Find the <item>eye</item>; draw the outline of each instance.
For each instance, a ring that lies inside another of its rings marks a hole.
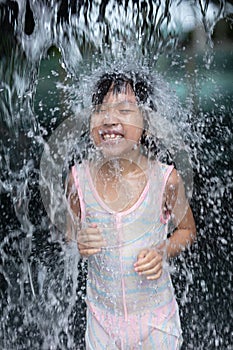
[[[134,110],[127,109],[120,109],[119,112],[125,114],[134,112],[132,111]]]
[[[100,107],[95,109],[95,113],[103,114],[107,112],[107,109],[105,108]]]
[[[127,103],[120,103],[116,108],[118,112],[118,113],[126,115],[127,114],[132,114],[136,112],[137,112],[137,107],[133,104],[129,103],[125,102]]]

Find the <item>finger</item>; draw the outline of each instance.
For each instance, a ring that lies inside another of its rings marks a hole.
[[[99,241],[103,239],[101,230],[100,230],[96,228],[87,228],[89,229],[82,230],[79,232],[78,237],[78,242],[84,242]]]
[[[79,251],[84,251],[85,249],[85,251],[94,249],[101,250],[102,246],[99,242],[99,245],[98,243],[90,244],[91,243],[87,244],[85,244],[81,243],[83,244],[78,243],[78,247]]]
[[[162,265],[163,264],[159,263],[150,268],[142,271],[138,273],[141,275],[147,275],[145,276],[153,275],[157,274],[161,269],[162,271]]]
[[[83,249],[79,250],[79,251],[81,255],[87,257],[101,252],[101,249]]]
[[[90,234],[86,235],[83,235],[79,237],[78,238],[78,243],[85,244],[94,243],[97,242],[95,243],[103,242],[104,244],[104,241],[101,235],[97,235]]]
[[[152,251],[148,251],[146,255],[135,263],[134,265],[138,272],[139,271],[142,269],[148,268],[152,267],[152,265],[155,261],[159,261],[162,260],[161,256],[154,250],[150,250]]]
[[[99,249],[106,246],[106,243],[102,240],[98,241],[86,241],[88,242],[82,241],[78,241],[78,245],[79,249],[91,249],[96,248],[94,249]]]
[[[97,228],[90,227],[86,229],[84,229],[79,231],[78,234],[80,236],[85,236],[90,234],[97,235],[101,235],[102,230],[101,232],[101,230]]]
[[[141,262],[143,258],[144,259],[145,258],[149,251],[148,249],[144,249],[140,251],[137,257],[137,261],[134,265],[134,266],[138,266],[140,264],[139,261]]]
[[[154,259],[152,260],[148,263],[141,266],[135,268],[135,271],[139,274],[144,274],[154,269],[157,269],[157,266],[162,266],[162,264],[160,260]]]
[[[145,277],[148,279],[146,280],[155,280],[161,277],[162,273],[162,269],[160,270],[155,274],[150,276]]]

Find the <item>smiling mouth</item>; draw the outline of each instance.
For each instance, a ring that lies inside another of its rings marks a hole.
[[[124,135],[118,132],[110,131],[99,131],[99,133],[103,141],[111,141],[120,140],[124,138]]]

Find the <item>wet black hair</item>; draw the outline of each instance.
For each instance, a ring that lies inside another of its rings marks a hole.
[[[107,73],[103,75],[97,82],[95,86],[94,92],[92,96],[92,103],[94,106],[99,105],[103,103],[104,98],[109,91],[112,85],[113,91],[112,89],[114,95],[126,90],[125,89],[128,84],[132,89],[135,95],[137,102],[140,104],[146,105],[153,110],[158,111],[152,100],[153,89],[151,84],[149,78],[136,72],[128,72],[124,73],[118,72],[113,72],[111,73]]]

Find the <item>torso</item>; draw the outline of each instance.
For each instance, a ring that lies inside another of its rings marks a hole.
[[[100,229],[105,241],[107,245],[100,253],[89,257],[88,279],[87,290],[87,303],[106,309],[110,312],[124,314],[125,310],[123,306],[126,303],[128,313],[141,312],[150,308],[160,307],[165,299],[168,304],[172,300],[173,296],[172,289],[166,287],[170,284],[169,274],[165,273],[158,281],[153,282],[146,280],[144,276],[140,276],[134,271],[133,266],[138,254],[141,249],[159,244],[166,238],[166,223],[161,222],[161,196],[165,183],[165,173],[171,170],[169,167],[151,163],[151,168],[147,170],[149,173],[148,180],[144,186],[139,180],[145,180],[146,173],[142,172],[135,165],[135,181],[129,181],[128,184],[135,185],[140,184],[135,192],[133,199],[134,204],[130,205],[130,209],[125,209],[120,212],[109,210],[107,206],[109,204],[101,194],[100,190],[103,185],[101,181],[97,182],[99,187],[94,187],[93,176],[98,173],[94,173],[91,164],[84,163],[78,169],[78,171],[74,167],[73,172],[74,180],[78,175],[79,183],[76,185],[82,190],[83,206],[84,210],[82,223],[84,226],[96,223]],[[115,183],[108,186],[110,193],[106,199],[111,201],[115,188]]]
[[[128,184],[140,184],[135,191],[133,199],[134,203],[129,210],[118,212],[108,211],[106,199],[101,195],[103,181],[96,181],[97,186],[95,189],[93,180],[97,174],[87,162],[77,167],[73,167],[72,172],[76,186],[79,190],[81,207],[83,208],[83,227],[96,223],[108,245],[100,253],[89,257],[88,262],[87,297],[86,301],[91,310],[96,311],[96,317],[102,313],[127,318],[127,315],[142,315],[150,310],[155,314],[153,321],[157,328],[170,333],[172,328],[172,332],[180,333],[178,320],[174,323],[173,318],[176,314],[176,306],[173,289],[168,270],[164,269],[162,276],[157,280],[152,281],[148,280],[142,275],[138,275],[133,268],[137,255],[141,249],[159,244],[167,237],[167,223],[161,222],[161,199],[160,194],[164,189],[167,177],[171,172],[172,168],[161,164],[153,163],[150,169],[141,172],[135,166],[135,181],[129,181]],[[109,193],[107,198],[109,202],[114,196],[116,182],[108,186]],[[145,174],[149,174],[148,181]],[[144,179],[146,184],[142,185]],[[142,190],[142,196],[139,195]]]

